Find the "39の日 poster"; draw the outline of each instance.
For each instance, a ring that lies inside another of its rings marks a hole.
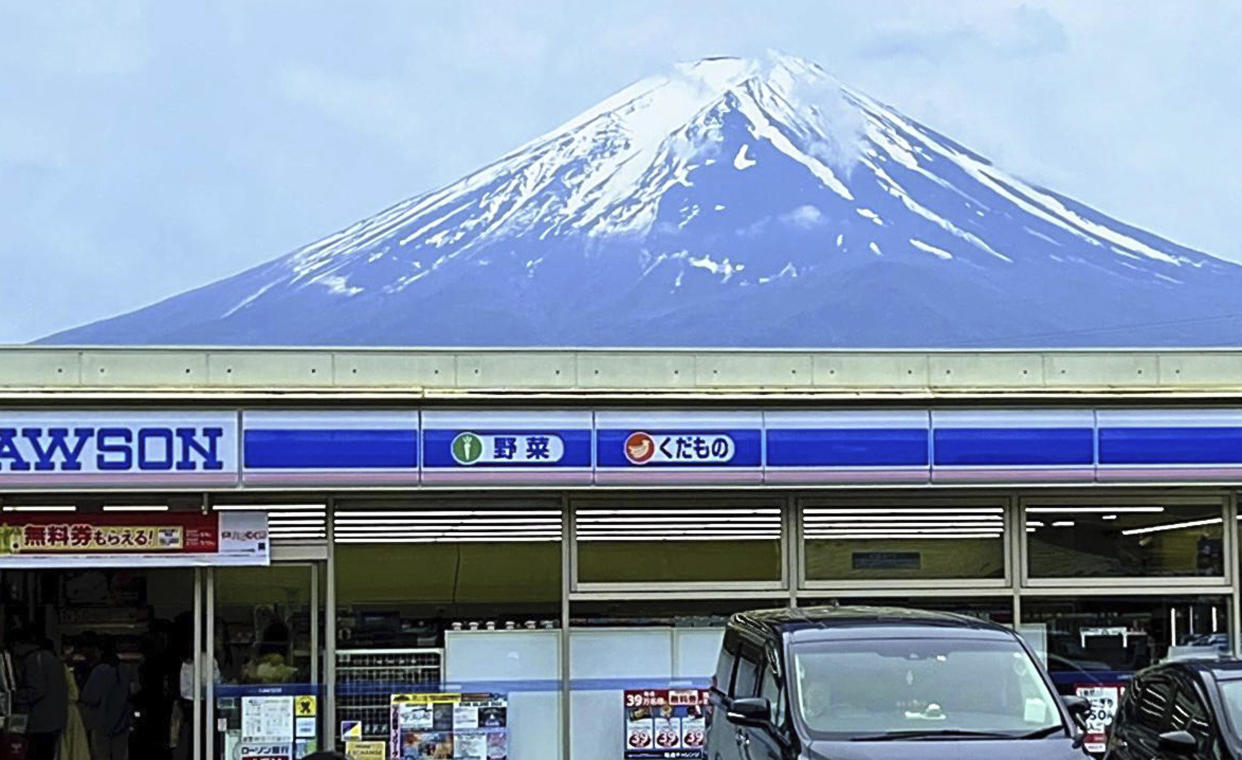
[[[678,758],[702,758],[705,733],[705,711],[709,696],[707,691],[696,689],[646,689],[624,691],[625,729],[624,759],[629,760],[670,760]]]

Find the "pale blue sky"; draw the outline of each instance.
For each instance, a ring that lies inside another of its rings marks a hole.
[[[770,47],[815,60],[844,80],[992,158],[1006,168],[1178,242],[1242,262],[1236,229],[1242,216],[1242,64],[1242,4],[1233,0],[1099,1],[1077,0],[886,2],[676,0],[472,2],[257,0],[0,0],[0,343],[26,341],[66,327],[132,309],[273,258],[401,199],[455,179],[580,112],[617,89],[676,61],[723,54],[758,55]]]

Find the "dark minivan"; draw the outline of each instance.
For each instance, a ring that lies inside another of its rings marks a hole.
[[[920,758],[959,760],[1004,758],[1008,760],[1084,758],[1083,738],[1070,713],[1090,707],[1083,699],[1057,697],[1053,684],[1019,636],[1002,626],[955,614],[891,608],[834,606],[745,612],[733,616],[727,628],[712,687],[705,744],[707,760],[874,760]]]
[[[1203,661],[1172,661],[1140,671],[1129,684],[1110,727],[1106,760],[1149,760],[1154,757],[1172,758],[1183,757],[1192,760],[1242,760],[1242,661],[1207,660]]]

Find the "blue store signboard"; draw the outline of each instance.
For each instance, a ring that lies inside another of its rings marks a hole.
[[[0,410],[0,488],[123,486],[205,486],[234,485],[237,480],[237,412],[135,411],[99,412],[65,410],[53,412]]]
[[[1242,410],[1102,410],[1096,413],[1098,430],[1098,478],[1103,481],[1155,481],[1184,478],[1194,480],[1235,480],[1242,476]]]
[[[249,484],[379,484],[414,485],[418,483],[418,444],[419,416],[417,411],[402,412],[358,410],[354,411],[266,411],[246,412],[243,416],[243,482]]]
[[[843,411],[821,412],[784,411],[765,412],[766,454],[765,483],[869,483],[878,482],[911,483],[927,482],[930,477],[930,418],[927,411]]]
[[[763,447],[761,412],[615,412],[595,413],[596,441],[596,482],[602,484],[657,482],[698,483],[709,482],[762,483]]]
[[[670,410],[576,409],[476,410],[115,410],[0,410],[0,490],[51,488],[200,488],[248,486],[382,486],[660,485],[802,484],[813,485],[1136,482],[1175,483],[1242,480],[1242,409],[1142,409]]]
[[[497,482],[589,484],[592,478],[592,413],[588,411],[500,411],[494,412],[431,410],[423,412],[423,482],[430,484],[493,483]]]
[[[932,479],[936,482],[1092,482],[1095,476],[1095,418],[1092,410],[1014,410],[982,411],[932,411],[933,445]]]

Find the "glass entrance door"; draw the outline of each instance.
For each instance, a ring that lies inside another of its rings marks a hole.
[[[200,661],[212,711],[203,757],[230,760],[251,756],[299,759],[325,746],[321,691],[323,624],[322,604],[323,570],[321,562],[275,563],[266,567],[242,568],[217,568],[208,572],[208,626]]]

